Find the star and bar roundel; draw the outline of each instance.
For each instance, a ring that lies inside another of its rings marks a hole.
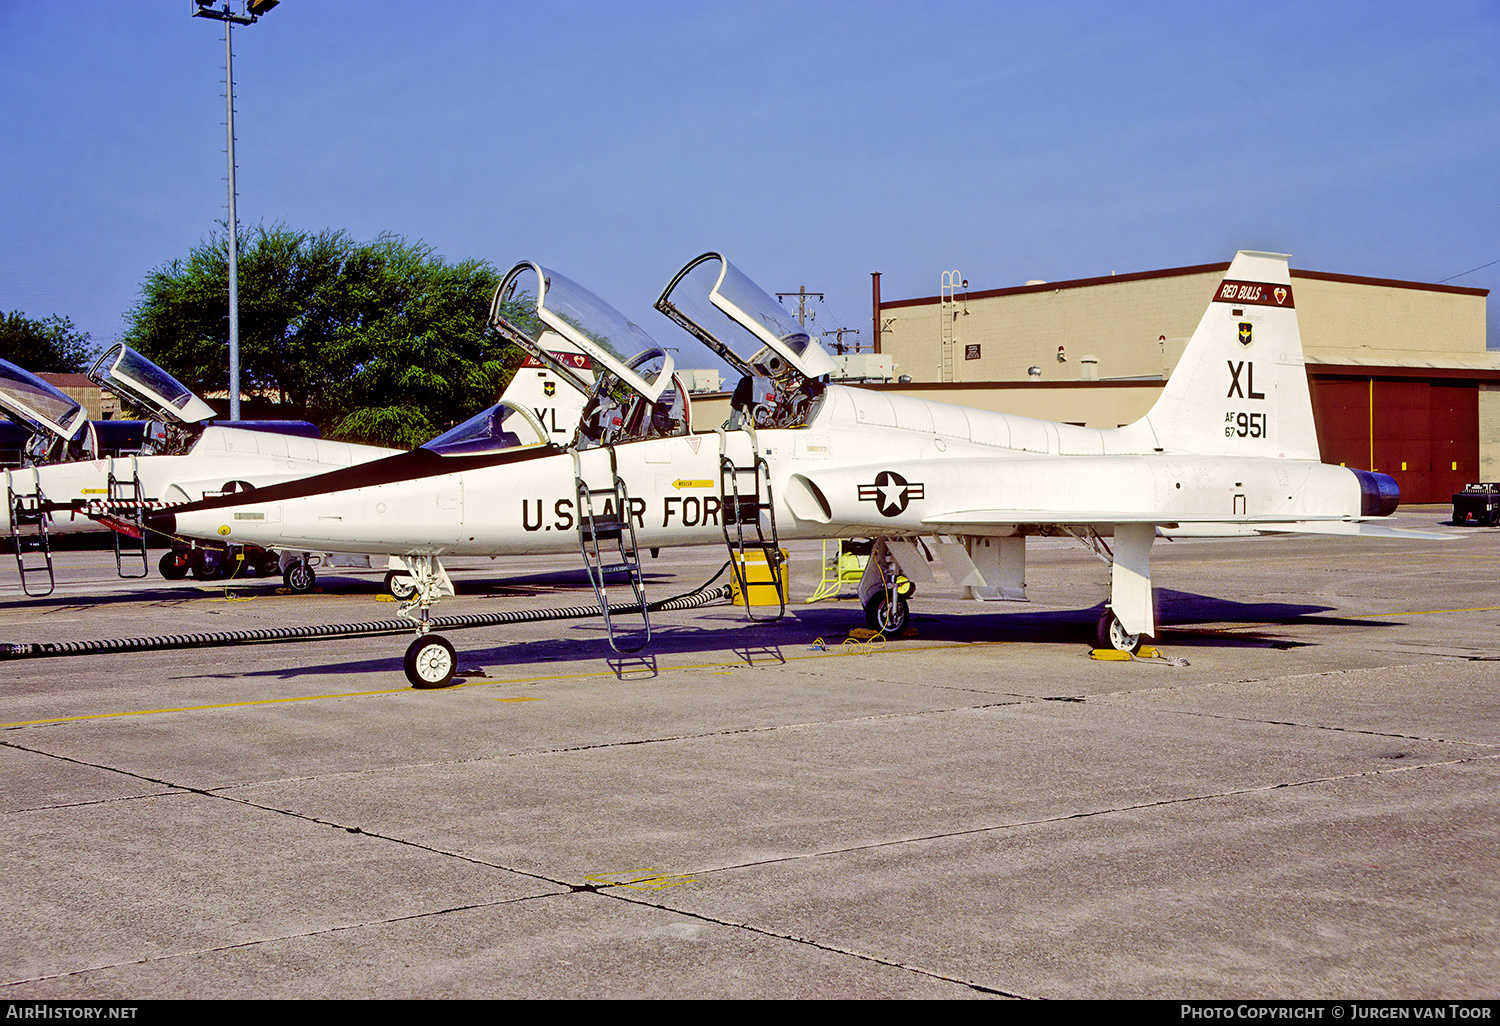
[[[925,485],[921,483],[911,483],[894,471],[882,471],[877,474],[873,483],[858,485],[858,500],[863,501],[872,501],[883,516],[894,517],[903,514],[911,501],[925,499]]]

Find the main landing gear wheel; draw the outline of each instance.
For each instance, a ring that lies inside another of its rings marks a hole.
[[[1106,609],[1096,625],[1096,648],[1109,649],[1133,653],[1138,651],[1145,639],[1141,634],[1128,634],[1112,610]]]
[[[158,565],[159,572],[165,580],[181,580],[187,576],[188,570],[186,563],[180,563],[176,554],[172,552],[167,552],[161,558]]]
[[[419,637],[412,642],[405,655],[404,664],[405,674],[414,688],[423,689],[441,688],[451,683],[456,671],[456,653],[454,647],[443,636],[430,634]]]
[[[897,635],[905,630],[909,622],[909,607],[905,598],[898,595],[893,608],[889,602],[889,593],[882,589],[869,602],[864,609],[868,628],[889,635]]]
[[[404,601],[409,599],[417,593],[416,582],[406,571],[392,570],[385,575],[384,586],[385,590],[396,599]]]
[[[312,567],[308,565],[306,561],[300,560],[288,565],[283,574],[284,585],[291,591],[295,593],[305,593],[312,590],[316,582],[316,576]]]

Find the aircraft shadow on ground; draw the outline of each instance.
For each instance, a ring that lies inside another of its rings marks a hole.
[[[864,626],[863,612],[851,601],[811,606],[789,606],[785,619],[765,624],[747,620],[743,610],[725,605],[706,607],[694,625],[654,624],[650,649],[637,653],[616,653],[610,646],[598,619],[532,623],[527,627],[548,637],[495,645],[484,628],[440,631],[456,645],[459,667],[455,685],[509,676],[508,667],[568,667],[603,658],[611,676],[628,681],[655,678],[660,657],[688,655],[749,667],[785,663],[788,659],[841,646],[853,628]],[[1163,645],[1214,648],[1291,648],[1312,644],[1277,629],[1307,626],[1392,628],[1400,622],[1327,615],[1333,607],[1308,603],[1242,602],[1159,588],[1157,595],[1159,640]],[[1100,605],[1072,610],[1001,611],[988,607],[966,615],[914,614],[911,620],[917,639],[949,643],[1093,644],[1094,626],[1104,607]],[[332,662],[322,659],[301,666],[221,674],[227,678],[271,677],[287,679],[316,674],[346,676],[389,674],[392,688],[402,686],[401,660],[411,635],[345,639],[341,644],[369,652],[371,657]],[[620,639],[623,647],[640,640],[625,628]]]
[[[227,594],[246,599],[289,593],[279,577],[249,577],[233,580],[172,582],[154,578],[132,589],[99,594],[57,593],[42,597],[31,597],[18,593],[0,601],[0,610],[71,607],[106,608],[115,605],[150,603],[176,603],[221,599]],[[581,593],[593,602],[587,573],[581,569],[514,576],[456,576],[453,583],[459,597],[535,597],[555,592],[566,597],[559,604],[574,602],[572,595]],[[332,573],[319,577],[315,590],[302,597],[314,602],[318,595],[361,596],[385,594],[382,578],[344,577]],[[653,594],[666,586],[662,582],[676,577],[663,573],[653,574],[648,570],[642,574]],[[383,611],[370,619],[386,618]]]

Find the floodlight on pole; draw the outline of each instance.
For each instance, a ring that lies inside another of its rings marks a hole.
[[[237,263],[238,259],[236,202],[234,114],[231,29],[234,24],[247,25],[255,23],[261,15],[276,7],[280,0],[250,0],[242,6],[241,13],[236,13],[228,0],[216,9],[213,0],[196,0],[193,16],[223,21],[225,30],[226,133],[227,138],[228,197],[227,206],[228,265],[229,393],[231,422],[240,420],[240,379]]]

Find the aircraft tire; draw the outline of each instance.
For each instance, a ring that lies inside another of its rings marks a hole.
[[[179,563],[175,553],[169,551],[162,556],[158,564],[158,568],[162,577],[167,580],[182,580],[187,576],[188,568],[186,564]]]
[[[294,593],[305,593],[312,590],[316,582],[316,576],[312,567],[304,560],[299,560],[288,565],[283,573],[283,580],[286,587]]]
[[[1146,639],[1141,635],[1127,633],[1112,610],[1106,609],[1096,625],[1096,647],[1100,649],[1121,651],[1133,653],[1138,651]]]
[[[890,636],[899,634],[905,630],[909,622],[909,605],[904,597],[897,596],[894,610],[890,609],[887,600],[887,592],[882,589],[870,601],[864,609],[868,628]]]
[[[409,574],[404,571],[392,570],[387,573],[384,582],[384,590],[396,599],[404,601],[413,597],[417,591],[415,583]]]
[[[416,638],[409,647],[404,658],[405,675],[413,687],[419,689],[432,689],[446,687],[451,683],[456,671],[456,653],[454,647],[443,636],[430,634]]]
[[[218,565],[210,566],[199,554],[196,558],[192,559],[190,571],[194,579],[201,581],[209,581],[221,576],[222,567]]]

